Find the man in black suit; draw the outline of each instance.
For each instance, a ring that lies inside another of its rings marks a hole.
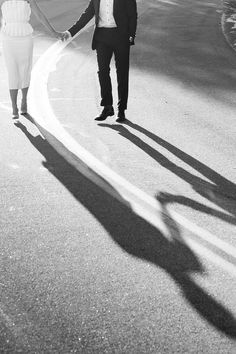
[[[92,49],[97,51],[98,74],[101,91],[101,105],[104,107],[100,115],[94,119],[103,122],[108,116],[114,116],[112,89],[110,74],[110,64],[112,56],[114,53],[117,76],[118,92],[118,117],[117,122],[122,122],[126,120],[125,111],[127,108],[129,80],[129,64],[130,46],[134,45],[134,41],[136,33],[137,21],[137,7],[136,0],[90,0],[89,4],[76,23],[67,31],[63,32],[62,39],[67,39],[79,32],[95,15],[95,28],[92,41]]]

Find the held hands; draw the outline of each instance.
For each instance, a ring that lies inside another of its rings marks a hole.
[[[68,40],[71,36],[69,32],[65,31],[63,32],[59,32],[55,31],[55,37],[60,40],[63,41]]]
[[[59,38],[63,41],[65,41],[69,39],[70,37],[71,39],[71,35],[69,31],[65,31],[61,33],[61,38]]]

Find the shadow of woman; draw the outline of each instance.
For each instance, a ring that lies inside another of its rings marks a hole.
[[[133,211],[129,205],[115,189],[112,194],[106,192],[91,180],[87,178],[77,169],[70,164],[44,139],[39,135],[34,137],[21,122],[15,125],[22,131],[36,149],[44,156],[45,160],[43,164],[56,179],[65,186],[75,199],[87,209],[103,226],[114,241],[124,250],[132,256],[152,263],[167,272],[172,279],[176,282],[189,302],[201,316],[217,329],[232,338],[236,338],[236,320],[229,310],[228,310],[212,296],[208,294],[196,284],[191,276],[194,273],[204,274],[204,270],[200,262],[196,256],[187,245],[185,245],[179,233],[177,238],[173,235],[171,241],[164,236],[159,230],[137,215]],[[108,191],[114,187],[109,186]]]
[[[205,198],[209,200],[228,212],[226,213],[220,211],[204,205],[188,198],[183,197],[179,197],[178,200],[194,209],[211,215],[232,224],[236,224],[236,185],[193,157],[181,150],[144,128],[137,124],[135,124],[128,120],[126,120],[126,125],[142,133],[162,147],[163,147],[199,173],[200,173],[210,181],[209,182],[202,178],[197,176],[172,162],[166,157],[151,146],[146,143],[140,138],[132,133],[123,125],[119,125],[99,124],[100,126],[109,128],[114,130],[137,146],[145,152],[162,166],[170,171],[191,185],[194,190]]]

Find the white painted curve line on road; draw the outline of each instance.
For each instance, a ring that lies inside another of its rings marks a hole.
[[[8,105],[2,102],[0,102],[0,108],[7,111],[11,111],[10,103],[9,105]]]
[[[47,89],[47,85],[49,74],[56,68],[56,64],[60,57],[61,52],[72,40],[63,43],[59,42],[52,45],[38,60],[34,66],[32,73],[31,85],[29,92],[29,111],[32,115],[39,129],[47,139],[52,146],[58,150],[68,161],[82,172],[87,177],[124,203],[127,202],[135,213],[161,231],[166,238],[170,239],[168,230],[160,215],[161,213],[161,206],[158,201],[130,183],[92,155],[68,134],[56,118],[50,104]],[[194,224],[182,216],[174,212],[169,213],[176,223],[192,233],[187,237],[183,236],[184,241],[193,251],[217,265],[236,277],[236,248],[221,240],[209,232]],[[83,162],[87,167],[79,166],[71,156],[75,156]],[[108,181],[106,186],[103,180]],[[92,177],[91,170],[95,172]],[[59,145],[54,142],[60,142]],[[98,176],[102,177],[101,181]]]

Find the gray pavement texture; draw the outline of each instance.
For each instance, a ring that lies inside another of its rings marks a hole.
[[[179,239],[184,231],[168,215],[169,208],[178,211],[199,224],[230,245],[235,246],[235,165],[235,80],[236,56],[223,37],[231,32],[225,17],[221,23],[222,1],[144,1],[138,0],[138,9],[140,14],[137,41],[131,57],[131,83],[129,119],[125,126],[114,124],[114,117],[102,124],[95,125],[93,118],[99,108],[99,95],[96,77],[96,59],[90,49],[91,26],[66,49],[49,79],[48,92],[53,109],[62,124],[72,136],[102,161],[150,195],[159,195],[167,228],[174,237],[170,240],[150,223],[138,216],[115,188],[112,196],[100,188],[65,160],[29,119],[22,117],[16,125],[11,121],[6,72],[0,55],[0,186],[1,190],[0,203],[0,353],[185,353],[234,354],[236,350],[236,289],[234,277],[204,257],[200,257]],[[75,21],[87,2],[74,0],[41,0],[40,5],[56,28],[63,30]],[[33,17],[35,32],[35,61],[54,42]]]

